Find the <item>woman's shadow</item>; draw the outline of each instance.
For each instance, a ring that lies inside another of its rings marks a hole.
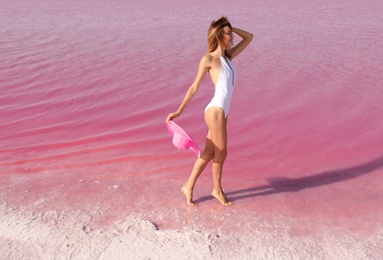
[[[269,195],[285,192],[297,192],[304,189],[322,186],[344,181],[358,177],[362,175],[368,174],[378,169],[383,167],[383,157],[381,157],[360,165],[342,169],[337,169],[318,173],[309,176],[298,178],[288,178],[284,177],[268,179],[269,184],[225,193],[228,195],[229,199],[233,201],[243,199],[260,196]],[[214,198],[211,196],[204,196],[195,201],[198,202],[202,202]]]

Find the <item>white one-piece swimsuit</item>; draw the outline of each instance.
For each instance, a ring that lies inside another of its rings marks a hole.
[[[227,117],[229,112],[230,106],[236,78],[236,71],[234,67],[230,61],[227,57],[223,57],[220,55],[221,66],[222,68],[215,86],[215,91],[214,96],[210,102],[205,109],[205,113],[210,108],[215,106],[220,107],[224,110],[225,117]]]

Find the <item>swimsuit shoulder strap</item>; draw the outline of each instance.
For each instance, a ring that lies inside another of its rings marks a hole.
[[[216,54],[220,57],[222,57],[218,51],[215,51]]]

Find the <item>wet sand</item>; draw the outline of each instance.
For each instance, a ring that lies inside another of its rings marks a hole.
[[[138,178],[127,178],[123,170],[104,166],[91,174],[80,174],[74,170],[67,170],[55,173],[56,178],[50,178],[52,172],[41,173],[37,176],[31,175],[3,175],[1,183],[0,227],[1,243],[0,255],[5,259],[224,259],[381,259],[382,254],[383,230],[381,209],[368,209],[358,204],[339,207],[345,201],[326,193],[325,187],[331,185],[331,176],[327,176],[328,182],[316,187],[305,180],[301,180],[284,186],[284,190],[260,192],[256,189],[240,190],[227,184],[227,193],[234,201],[236,205],[229,207],[223,206],[209,195],[210,186],[204,185],[196,190],[198,207],[186,206],[183,195],[179,190],[180,181],[166,181],[158,177],[144,183]],[[304,189],[316,189],[322,199],[311,198]],[[380,170],[370,174],[383,176]],[[369,183],[369,188],[373,191],[374,183]],[[157,202],[157,196],[163,198]],[[97,174],[103,170],[105,174]],[[265,190],[260,186],[258,190]]]

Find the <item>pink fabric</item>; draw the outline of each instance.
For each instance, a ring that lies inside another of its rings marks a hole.
[[[174,122],[172,120],[170,123],[166,123],[166,124],[168,131],[173,137],[172,141],[176,148],[180,150],[184,150],[191,149],[199,158],[200,156],[200,150],[198,146],[192,138],[179,126]]]

